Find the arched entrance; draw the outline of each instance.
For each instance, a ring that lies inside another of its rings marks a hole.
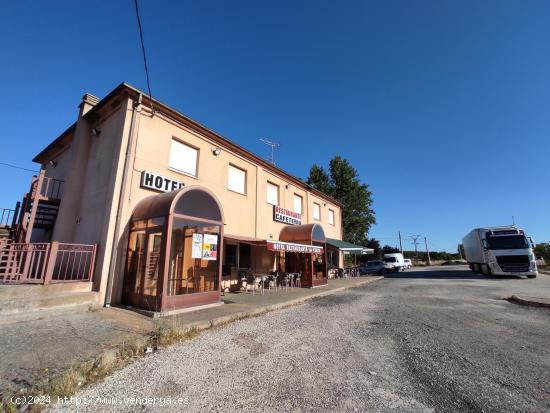
[[[221,268],[220,263],[223,235],[223,211],[217,198],[207,189],[196,186],[190,186],[177,191],[156,195],[143,199],[135,208],[131,219],[122,296],[122,303],[157,312],[164,313],[186,307],[216,303],[220,301]]]
[[[279,240],[285,242],[321,247],[319,252],[285,252],[284,259],[285,272],[297,272],[302,274],[302,286],[307,287],[315,287],[327,284],[328,275],[327,266],[326,238],[323,228],[318,224],[309,224],[305,225],[287,226],[280,231]]]

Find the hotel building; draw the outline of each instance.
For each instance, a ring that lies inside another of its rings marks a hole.
[[[340,203],[226,138],[123,82],[101,100],[90,94],[85,94],[80,104],[77,120],[38,154],[33,160],[41,165],[41,170],[16,212],[11,229],[11,243],[3,243],[3,255],[12,254],[11,268],[0,268],[0,282],[58,283],[78,281],[87,285],[99,304],[128,305],[159,313],[220,302],[221,291],[239,286],[240,270],[263,274],[276,270],[302,273],[302,287],[316,287],[327,284],[327,264],[343,267],[342,236],[342,207]]]

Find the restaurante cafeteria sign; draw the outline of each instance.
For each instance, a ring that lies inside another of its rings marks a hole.
[[[287,224],[296,225],[301,225],[301,214],[296,212],[285,209],[275,205],[273,207],[273,217],[274,221],[282,222]]]
[[[278,241],[273,241],[267,240],[267,249],[271,251],[283,251],[287,252],[310,253],[314,253],[319,254],[323,253],[323,247],[311,245],[307,245]]]
[[[141,176],[140,186],[144,188],[150,189],[161,192],[168,192],[183,188],[185,183],[179,181],[173,180],[169,178],[146,171],[142,171]]]

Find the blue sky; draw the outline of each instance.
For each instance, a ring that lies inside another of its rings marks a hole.
[[[431,249],[455,250],[462,236],[476,226],[509,224],[513,218],[539,241],[550,241],[550,193],[548,189],[550,138],[550,1],[301,1],[251,2],[140,1],[150,71],[153,96],[260,155],[268,156],[268,149],[257,140],[263,136],[282,144],[276,155],[278,165],[296,176],[305,178],[313,161],[324,166],[337,153],[350,161],[373,192],[378,223],[370,233],[383,243],[396,244],[399,229],[405,238],[413,233],[427,236]],[[101,98],[123,80],[145,90],[146,86],[132,0],[88,2],[54,1],[3,2],[0,17],[1,80],[0,121],[3,127],[0,161],[34,169],[31,158],[75,120],[80,98],[86,90]],[[0,208],[12,207],[26,190],[32,173],[0,166],[4,178],[0,198]],[[406,239],[404,247],[413,248]]]

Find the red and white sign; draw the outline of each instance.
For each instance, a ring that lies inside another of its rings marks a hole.
[[[282,251],[289,252],[308,253],[312,253],[319,254],[323,253],[323,247],[317,246],[292,243],[279,241],[273,241],[267,240],[267,249],[271,251]]]
[[[293,225],[301,225],[302,221],[301,220],[301,214],[296,212],[285,209],[275,205],[273,207],[273,217],[274,221],[280,222]]]

